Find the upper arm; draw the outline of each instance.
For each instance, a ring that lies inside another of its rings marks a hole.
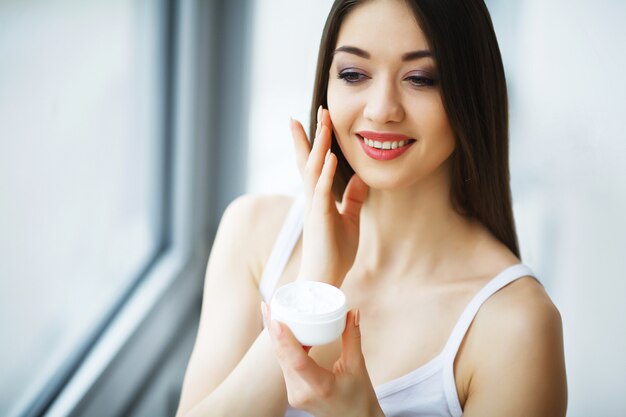
[[[266,253],[268,227],[280,228],[264,222],[258,222],[258,218],[277,217],[273,213],[268,216],[268,197],[243,196],[232,202],[223,214],[211,251],[205,278],[201,318],[193,351],[186,372],[180,401],[179,412],[190,409],[221,384],[243,357],[262,329],[262,320],[260,310],[261,299],[255,278],[259,258]],[[278,204],[278,210],[274,209],[280,213],[284,204]]]
[[[546,295],[501,306],[497,319],[489,320],[489,333],[492,339],[487,341],[488,347],[477,364],[470,383],[468,395],[464,410],[464,416],[470,417],[511,416],[557,417],[566,415],[567,401],[567,386],[563,347],[562,324],[560,313]]]

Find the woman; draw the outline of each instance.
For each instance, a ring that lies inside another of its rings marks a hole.
[[[566,411],[567,395],[560,315],[541,285],[520,261],[509,190],[507,97],[502,63],[490,18],[482,0],[445,1],[439,0],[337,0],[332,8],[322,38],[312,111],[312,148],[300,123],[291,121],[306,197],[302,205],[285,197],[243,197],[232,203],[223,217],[209,261],[199,333],[187,371],[178,415],[193,416],[483,416],[564,416]],[[275,288],[293,280],[326,281],[344,290],[351,305],[342,339],[326,346],[301,347],[286,326],[271,320],[271,311],[263,304],[264,327],[259,308],[262,297],[267,302]],[[304,216],[304,231],[300,240],[298,216]]]

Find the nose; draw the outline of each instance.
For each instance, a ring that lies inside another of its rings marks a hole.
[[[373,122],[379,124],[383,124],[391,122],[400,122],[404,117],[404,110],[396,87],[391,80],[380,80],[379,82],[371,86],[366,105],[364,109],[364,117]]]

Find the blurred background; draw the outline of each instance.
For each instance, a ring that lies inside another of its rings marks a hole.
[[[287,123],[290,116],[307,123],[318,44],[331,0],[111,0],[106,2],[71,0],[0,0],[0,335],[0,416],[173,416],[177,404],[182,378],[196,332],[204,270],[219,218],[229,202],[242,193],[296,193],[300,184]],[[614,0],[486,1],[490,8],[505,63],[511,105],[511,168],[515,213],[524,261],[536,271],[563,316],[569,390],[569,417],[626,416],[626,220],[626,105],[625,4]]]

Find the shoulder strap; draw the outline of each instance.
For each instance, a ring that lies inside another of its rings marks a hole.
[[[259,288],[262,297],[265,302],[269,303],[275,287],[301,234],[303,226],[304,203],[305,199],[302,192],[295,199],[281,229],[267,261],[260,281]]]
[[[453,416],[461,416],[462,412],[458,397],[454,376],[453,366],[455,358],[461,343],[468,329],[482,304],[492,295],[510,283],[520,278],[527,276],[531,276],[537,279],[530,268],[520,263],[512,266],[506,269],[500,273],[485,285],[471,300],[461,315],[454,328],[450,336],[442,353],[444,362],[444,387],[450,410]]]
[[[454,328],[450,336],[444,349],[444,353],[449,357],[454,357],[470,325],[482,304],[492,295],[505,286],[517,279],[526,276],[534,276],[533,270],[522,264],[516,264],[506,269],[500,273],[485,285],[471,300],[461,315]]]

